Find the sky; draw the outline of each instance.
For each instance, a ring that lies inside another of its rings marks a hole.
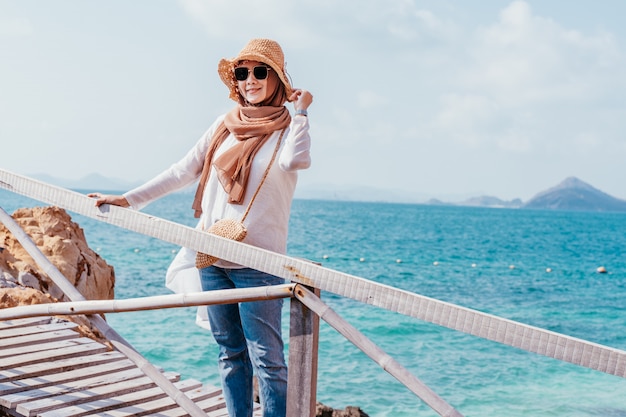
[[[309,109],[313,165],[300,174],[299,186],[335,190],[339,195],[352,187],[373,187],[409,197],[457,200],[480,195],[526,200],[572,175],[613,196],[626,200],[626,25],[626,3],[622,0],[585,1],[415,0],[246,0],[110,0],[105,2],[90,0],[0,0],[0,168],[23,175],[47,174],[59,178],[78,179],[93,173],[134,183],[146,181],[180,159],[218,116],[234,106],[216,72],[219,59],[235,57],[250,38],[269,37],[282,44],[293,85],[312,92],[315,100]]]

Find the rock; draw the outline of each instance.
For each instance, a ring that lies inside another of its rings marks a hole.
[[[88,247],[83,231],[64,210],[57,207],[19,208],[12,216],[39,248],[79,292],[87,299],[113,299],[115,279],[114,268],[106,263],[100,256]],[[59,288],[43,273],[17,240],[4,226],[0,224],[0,245],[4,250],[0,251],[0,288],[5,283],[14,282],[24,286],[40,290],[58,301],[70,301]]]
[[[83,231],[64,210],[57,207],[39,207],[30,209],[19,209],[12,216],[38,247],[56,267],[86,299],[113,299],[115,279],[114,268],[106,263],[100,256],[88,247]],[[42,270],[38,266],[9,230],[0,223],[0,308],[8,308],[23,305],[29,305],[63,301],[70,301]],[[111,346],[106,339],[91,323],[85,316],[64,316],[59,320],[69,320],[78,324],[80,334]]]
[[[333,408],[318,402],[316,406],[316,417],[370,417],[358,407],[350,406],[346,407],[345,410],[333,409]]]
[[[49,294],[45,294],[40,291],[31,288],[23,287],[14,287],[12,288],[0,288],[0,306],[3,308],[7,308],[25,305],[41,304],[55,302]]]
[[[28,287],[41,291],[41,287],[39,283],[39,279],[35,276],[29,272],[21,271],[20,270],[18,278],[18,282],[21,286]]]

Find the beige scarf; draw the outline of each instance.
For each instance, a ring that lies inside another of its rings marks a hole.
[[[267,106],[251,107],[237,106],[225,116],[224,121],[218,127],[212,138],[209,148],[206,154],[201,176],[192,207],[195,211],[195,217],[200,217],[202,211],[201,204],[204,191],[211,169],[211,165],[215,166],[219,180],[229,197],[229,204],[241,204],[243,203],[254,156],[275,131],[283,129],[289,125],[291,118],[289,112],[285,106]],[[237,143],[213,161],[214,153],[231,133],[236,137]]]

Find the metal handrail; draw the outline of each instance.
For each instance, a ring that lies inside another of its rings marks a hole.
[[[0,170],[0,187],[49,203],[92,218],[194,250],[211,253],[223,259],[243,265],[313,288],[329,292],[475,336],[617,376],[626,378],[626,351],[561,334],[427,297],[351,275],[331,270],[307,261],[274,253],[239,242],[229,240],[153,216],[120,207],[104,205],[99,208],[94,207],[93,201],[84,195]]]

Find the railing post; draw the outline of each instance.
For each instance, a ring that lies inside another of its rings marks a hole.
[[[289,348],[287,414],[291,417],[314,417],[316,408],[317,373],[318,365],[319,317],[295,297],[290,299],[290,331]],[[306,287],[319,297],[320,289]]]

